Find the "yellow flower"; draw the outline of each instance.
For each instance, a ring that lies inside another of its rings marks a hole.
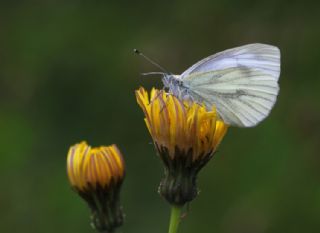
[[[82,142],[71,147],[68,154],[68,162],[67,169],[69,180],[72,186],[79,191],[83,192],[96,189],[98,185],[102,188],[107,188],[111,185],[119,182],[121,183],[124,176],[125,169],[123,159],[121,154],[119,150],[116,145],[106,146],[102,146],[98,148],[92,148],[88,146],[86,142]]]
[[[158,89],[152,89],[149,97],[148,93],[141,87],[136,93],[137,102],[142,109],[145,115],[145,122],[159,154],[165,165],[165,178],[160,185],[159,191],[170,203],[180,205],[190,201],[197,195],[196,182],[196,176],[199,171],[211,158],[224,136],[228,127],[218,116],[214,106],[209,112],[204,105],[189,101],[183,101],[171,94]],[[184,180],[189,178],[189,182]]]
[[[67,172],[70,184],[73,188],[88,204],[91,209],[92,215],[92,224],[99,232],[112,232],[114,228],[122,225],[123,219],[122,209],[119,203],[119,196],[120,188],[124,178],[125,172],[125,168],[124,161],[120,152],[116,145],[107,146],[103,146],[96,148],[91,148],[86,142],[82,142],[71,147],[70,147],[67,158]]]
[[[182,101],[170,94],[152,88],[151,94],[149,99],[148,93],[141,87],[136,93],[138,103],[145,113],[145,121],[148,129],[155,143],[160,147],[164,147],[168,149],[171,159],[174,157],[176,146],[181,152],[186,153],[191,149],[193,160],[196,160],[206,155],[206,154],[214,152],[224,136],[228,127],[222,120],[219,120],[214,107],[213,107],[212,111],[207,111],[204,105],[200,105],[194,102]]]

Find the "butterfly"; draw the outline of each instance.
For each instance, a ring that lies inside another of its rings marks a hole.
[[[204,104],[209,111],[215,105],[215,107],[220,118],[228,125],[239,127],[252,127],[258,124],[268,116],[276,101],[279,91],[278,81],[280,74],[280,50],[275,46],[264,44],[256,43],[242,46],[226,50],[215,54],[201,60],[189,68],[180,75],[175,75],[168,72],[163,73],[162,80],[165,88],[176,97],[182,100],[187,100],[194,101],[200,104]]]

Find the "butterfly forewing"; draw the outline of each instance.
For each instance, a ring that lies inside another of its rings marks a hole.
[[[280,52],[278,48],[272,45],[262,44],[257,43],[255,44],[250,44],[226,50],[208,57],[198,62],[181,74],[181,78],[183,79],[192,74],[197,73],[201,73],[210,71],[219,70],[230,68],[241,67],[245,67],[257,69],[269,74],[277,80],[278,80],[280,72]]]

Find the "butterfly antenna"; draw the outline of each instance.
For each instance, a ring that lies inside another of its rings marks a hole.
[[[159,68],[161,70],[165,73],[171,73],[169,72],[165,69],[162,67],[157,63],[148,57],[138,50],[136,49],[132,50],[134,51],[134,53],[141,56],[152,64]]]
[[[141,73],[142,76],[159,75],[164,75],[167,73],[163,72],[148,72],[146,73]]]

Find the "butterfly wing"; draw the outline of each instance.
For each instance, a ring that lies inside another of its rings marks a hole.
[[[190,96],[196,101],[200,103],[205,103],[208,108],[212,108],[215,104],[218,113],[220,116],[227,124],[240,127],[250,127],[254,126],[268,116],[276,100],[279,90],[277,79],[272,75],[260,69],[254,68],[249,68],[241,65],[240,67],[226,68],[222,70],[218,70],[206,72],[196,72],[184,77],[183,82],[184,86],[188,89]]]
[[[279,79],[280,71],[280,52],[278,48],[271,45],[255,43],[256,44],[250,44],[230,49],[221,52],[208,57],[198,62],[189,68],[181,74],[181,80],[192,74],[197,73],[201,73],[216,70],[227,69],[225,68],[244,67],[253,68],[261,71],[272,76],[276,81]]]

